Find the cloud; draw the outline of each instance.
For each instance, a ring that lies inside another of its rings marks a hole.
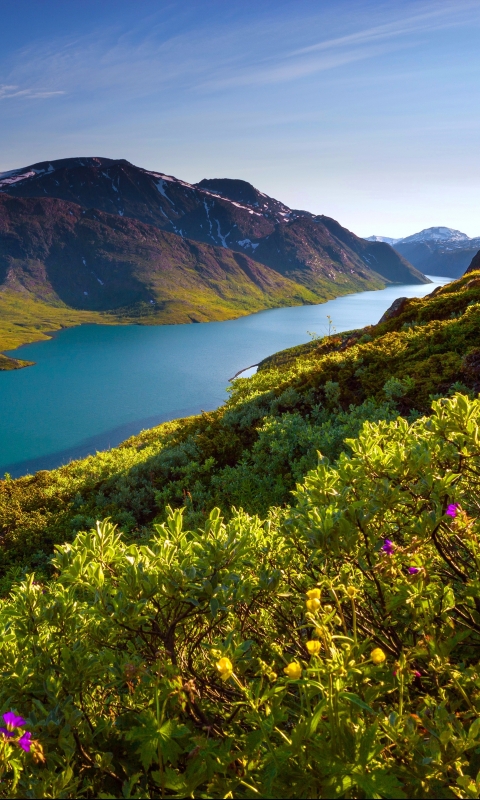
[[[256,64],[235,74],[225,75],[206,84],[203,88],[208,89],[269,84],[289,81],[358,61],[374,57],[395,50],[410,48],[414,46],[420,34],[427,34],[436,30],[461,26],[473,20],[479,21],[479,8],[477,0],[458,0],[454,3],[446,0],[446,2],[424,3],[422,13],[405,14],[406,5],[400,15],[398,8],[392,10],[398,14],[398,18],[379,25],[366,27],[346,35],[334,37],[264,59]],[[370,18],[378,9],[374,4],[370,9]]]
[[[27,99],[45,99],[53,96],[66,94],[63,90],[49,91],[49,90],[29,88],[22,88],[18,85],[0,84],[0,100],[15,98],[20,97]]]
[[[480,20],[479,0],[434,0],[380,3],[375,0],[341,3],[327,13],[325,9],[307,14],[285,13],[249,17],[245,15],[237,22],[208,18],[204,24],[173,34],[166,34],[161,18],[141,19],[137,27],[124,30],[119,26],[86,35],[32,44],[16,54],[0,90],[0,98],[46,98],[62,94],[72,97],[96,98],[121,97],[124,102],[171,92],[171,103],[186,92],[188,97],[212,94],[230,89],[286,83],[390,52],[418,46],[421,39],[434,30],[462,25]],[[320,41],[312,41],[313,31],[332,30],[337,34]],[[349,13],[341,12],[346,4]],[[372,27],[371,19],[379,20]]]

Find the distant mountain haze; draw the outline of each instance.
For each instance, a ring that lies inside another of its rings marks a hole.
[[[387,244],[359,238],[328,217],[291,209],[242,180],[206,179],[194,185],[167,175],[139,168],[124,160],[87,157],[44,162],[0,174],[0,289],[29,294],[46,302],[95,312],[135,307],[138,314],[164,314],[164,321],[196,321],[223,318],[277,305],[313,303],[351,292],[381,287],[388,283],[425,283],[429,280]]]
[[[470,238],[460,231],[442,226],[428,228],[410,236],[399,239],[393,239],[389,237],[377,236],[368,237],[367,241],[386,242],[393,246],[396,251],[410,262],[419,270],[425,273],[449,277],[458,277],[463,274],[480,247],[480,237]]]

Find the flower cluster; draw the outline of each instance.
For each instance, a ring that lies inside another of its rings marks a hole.
[[[321,593],[320,589],[317,588],[306,591],[307,598],[306,603],[307,610],[311,612],[319,611],[321,605],[320,601]]]
[[[4,737],[11,739],[23,750],[26,752],[30,752],[32,745],[30,732],[22,732],[20,736],[17,730],[21,731],[26,722],[21,716],[17,716],[14,712],[11,711],[4,713],[3,718],[6,727],[0,727],[0,731]]]

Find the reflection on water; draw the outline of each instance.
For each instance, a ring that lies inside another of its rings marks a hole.
[[[171,326],[108,326],[86,325],[62,331],[51,340],[26,346],[13,352],[19,357],[36,362],[34,367],[0,373],[0,474],[7,471],[16,476],[40,469],[50,469],[60,464],[115,445],[131,435],[166,420],[215,408],[224,401],[229,378],[276,351],[309,341],[308,330],[322,336],[328,329],[328,314],[338,332],[375,323],[396,298],[402,296],[423,296],[449,280],[435,277],[433,285],[397,286],[374,292],[365,292],[336,299],[322,305],[276,309],[225,322]]]

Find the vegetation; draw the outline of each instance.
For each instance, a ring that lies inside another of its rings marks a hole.
[[[0,743],[2,777],[0,796],[37,797],[478,797],[480,793],[480,600],[479,567],[480,399],[476,399],[480,370],[480,274],[473,273],[421,300],[410,300],[383,324],[341,336],[334,335],[270,359],[254,377],[235,381],[227,404],[214,412],[166,424],[131,439],[118,448],[56,470],[0,483],[4,602],[0,606],[2,665],[0,713],[6,714]]]

